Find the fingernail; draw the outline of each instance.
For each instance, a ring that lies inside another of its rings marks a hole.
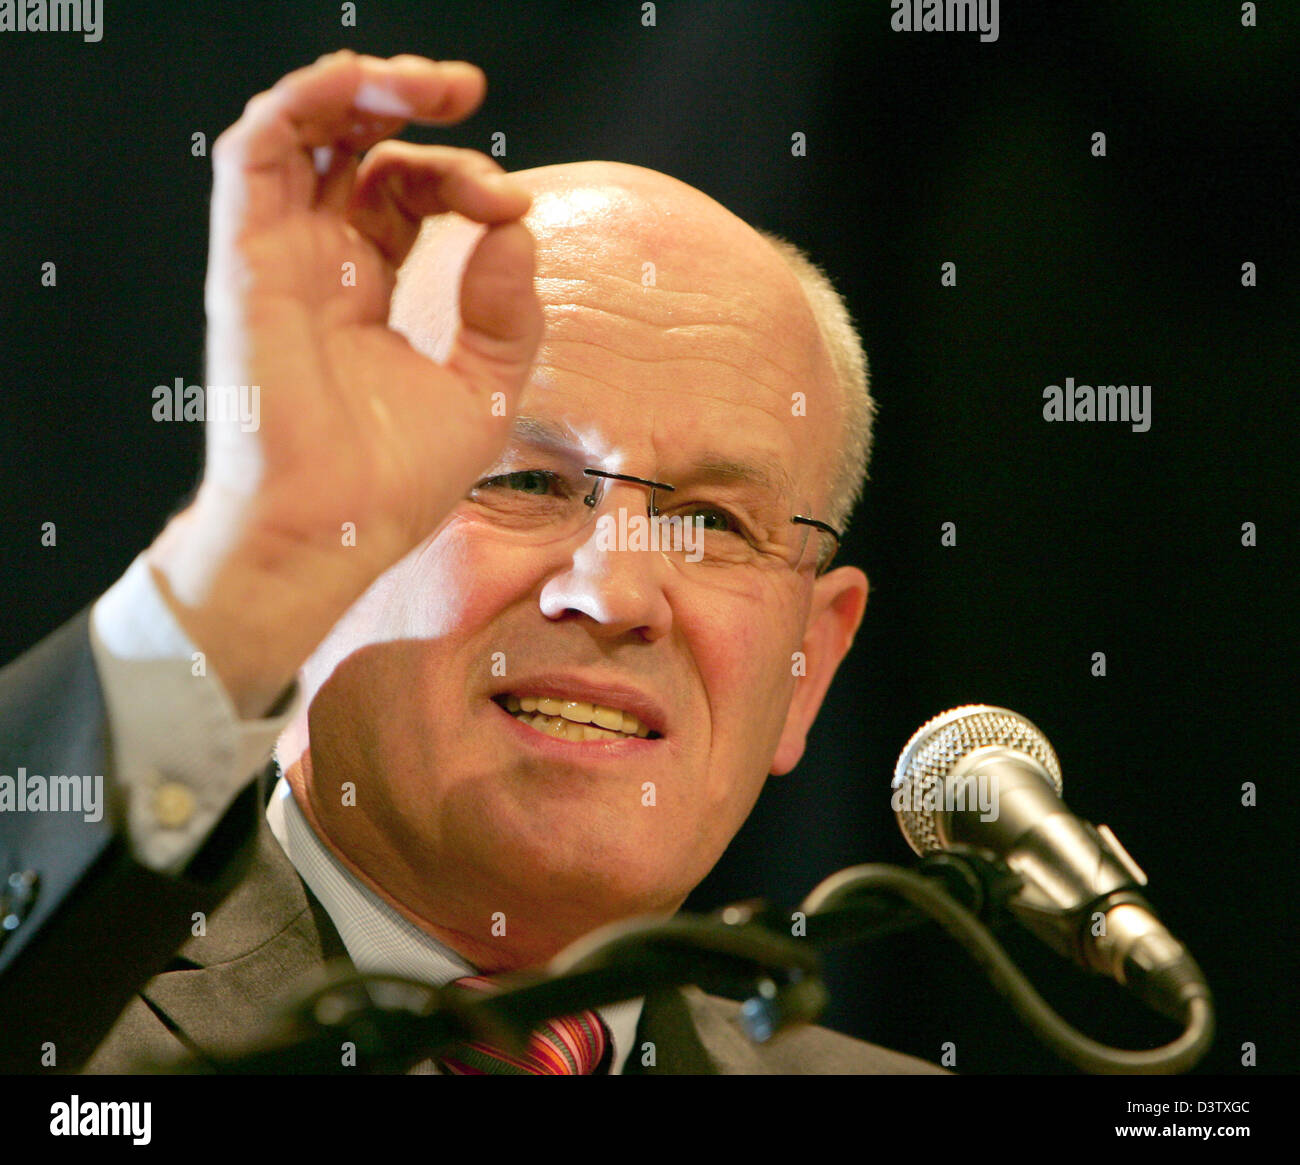
[[[363,81],[358,88],[354,101],[354,106],[362,111],[378,115],[408,118],[413,117],[414,111],[410,105],[391,91],[372,81]]]

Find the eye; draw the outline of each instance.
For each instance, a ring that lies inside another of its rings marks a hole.
[[[728,534],[753,542],[753,536],[747,523],[729,509],[714,503],[700,501],[698,502],[686,502],[673,508],[671,512],[674,516],[679,516],[683,522],[694,524],[698,521],[701,529],[711,534]]]
[[[547,494],[562,484],[560,477],[548,471],[538,470],[520,470],[488,478],[478,483],[475,490],[502,489],[514,492],[541,496]]]
[[[727,511],[718,507],[702,504],[689,507],[683,514],[684,519],[695,523],[697,516],[702,517],[702,525],[704,529],[714,532],[744,533],[740,521]]]

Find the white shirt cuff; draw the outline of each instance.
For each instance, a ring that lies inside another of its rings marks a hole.
[[[267,764],[278,736],[297,712],[302,697],[296,682],[283,714],[256,720],[240,720],[228,693],[176,621],[157,588],[143,554],[135,559],[123,577],[100,598],[92,610],[90,640],[108,714],[114,761],[114,778],[126,795],[128,841],[137,859],[154,870],[176,875],[200,849],[205,839],[248,781]]]

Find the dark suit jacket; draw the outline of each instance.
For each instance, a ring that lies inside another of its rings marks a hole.
[[[94,825],[73,814],[0,814],[0,871],[34,871],[41,881],[30,909],[0,948],[0,1071],[41,1072],[43,1048],[53,1042],[60,1071],[138,1072],[144,1064],[173,1062],[187,1053],[232,1055],[265,1029],[269,1005],[331,960],[348,957],[336,929],[272,836],[263,816],[262,778],[241,796],[182,878],[167,878],[135,864],[121,843],[119,805]],[[936,1066],[810,1025],[787,1032],[767,1045],[754,1045],[738,1026],[738,1004],[687,987],[647,997],[628,1073],[938,1073]],[[40,774],[104,772],[111,787],[103,712],[84,614],[0,674],[0,772],[14,774],[20,765]],[[190,934],[195,911],[207,917],[202,938]],[[642,1065],[646,1044],[654,1044],[654,1066]]]

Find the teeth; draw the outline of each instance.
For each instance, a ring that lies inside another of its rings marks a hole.
[[[553,736],[576,741],[615,739],[631,737],[648,738],[649,730],[635,715],[619,709],[577,700],[568,700],[551,696],[516,696],[512,694],[504,697],[504,707],[533,728]]]
[[[599,739],[623,739],[622,734],[611,732],[586,724],[575,723],[560,717],[545,716],[539,712],[531,715],[522,713],[519,718],[536,730],[548,735],[577,742]]]

